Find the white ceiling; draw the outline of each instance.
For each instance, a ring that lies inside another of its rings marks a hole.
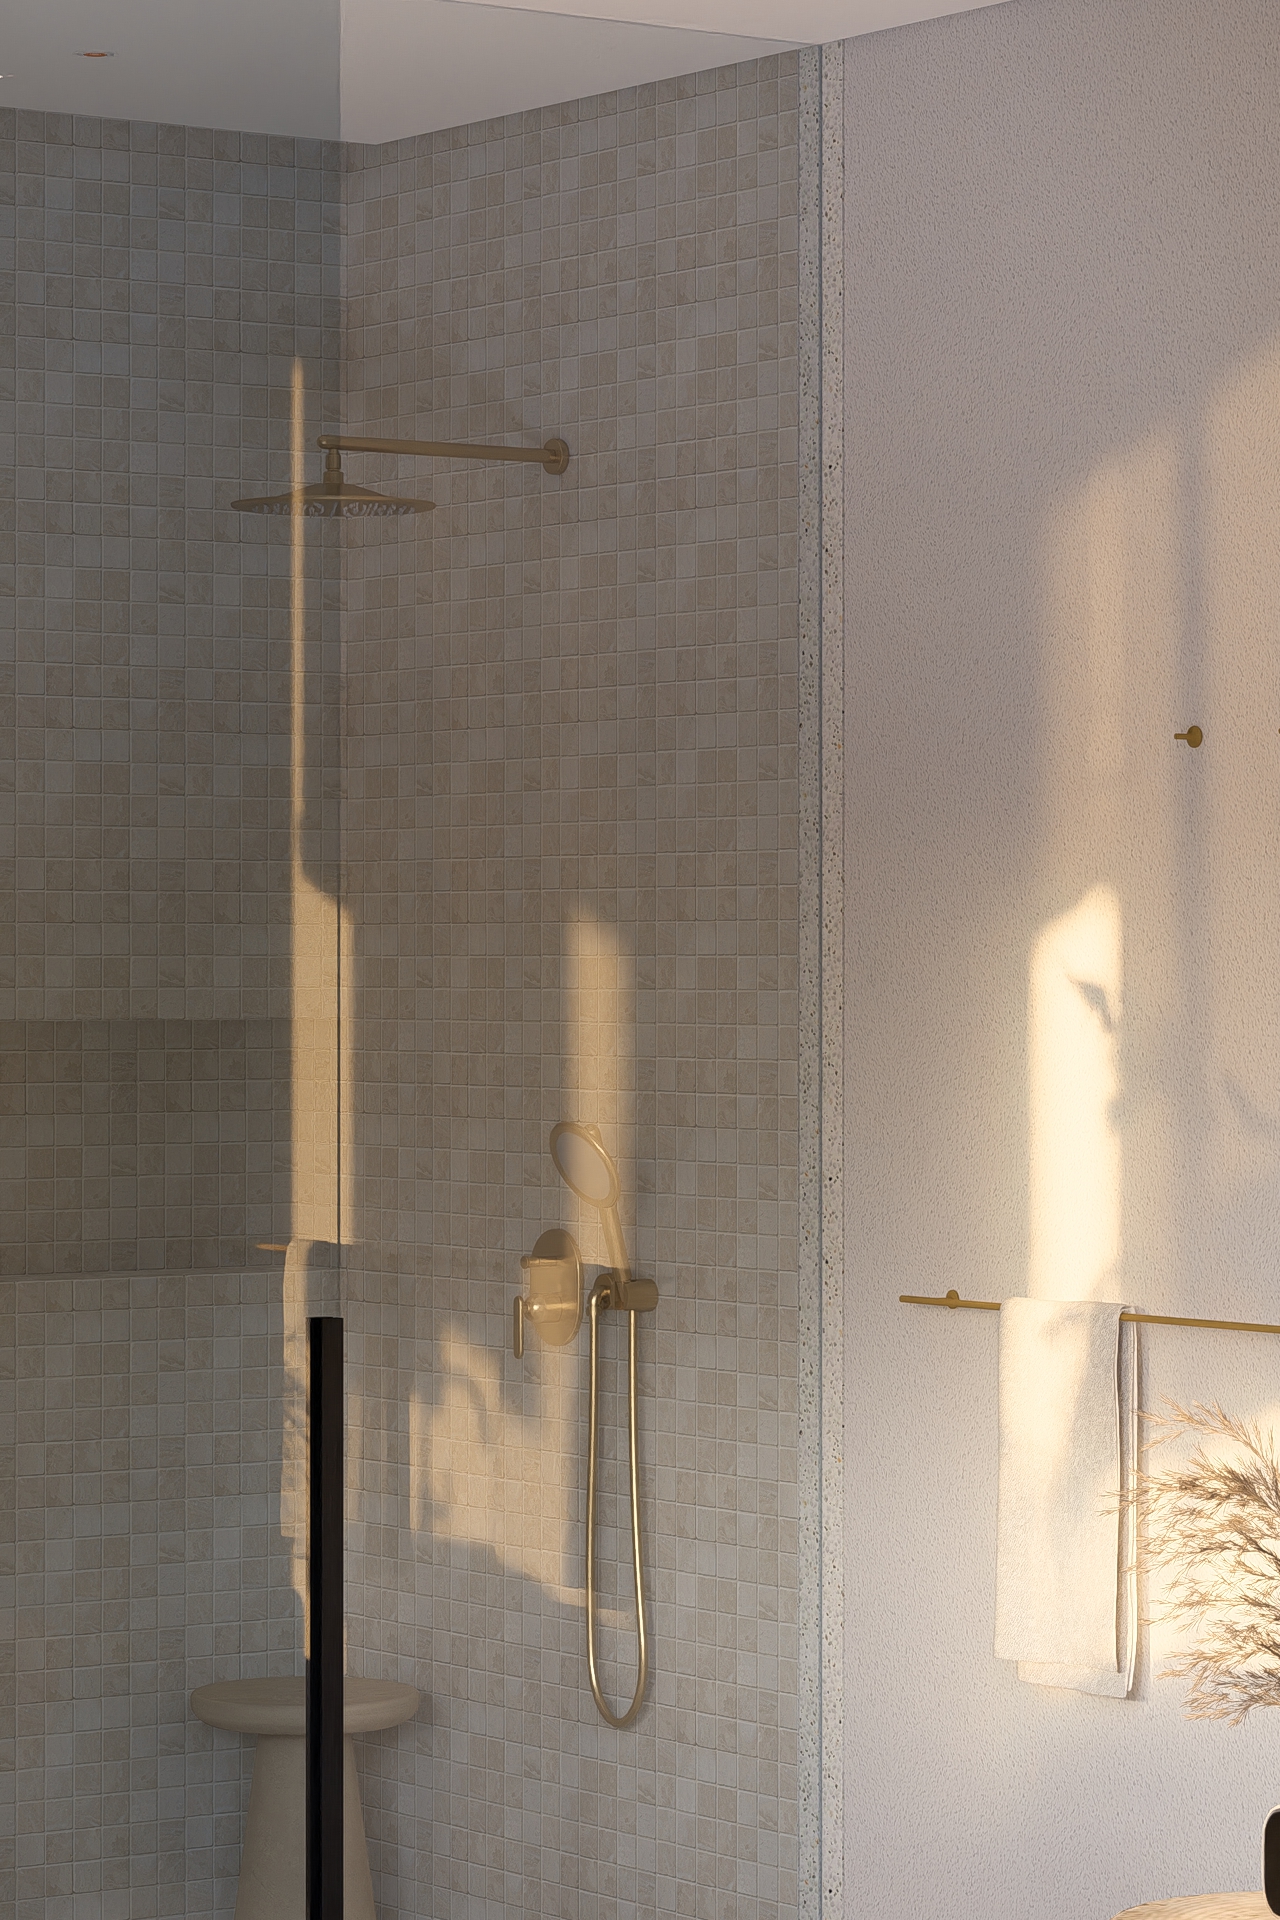
[[[795,39],[767,39],[507,7],[470,4],[468,0],[343,0],[341,48],[341,131],[347,140],[377,142],[448,127],[749,59],[798,44]]]
[[[0,105],[252,131],[379,142],[740,61],[788,47],[834,40],[970,9],[982,0],[568,0],[523,0],[495,7],[480,0],[4,0],[0,22]],[[90,51],[108,52],[110,59],[84,59]]]
[[[0,0],[0,103],[14,107],[249,131],[336,137],[339,131],[340,0]],[[84,50],[110,50],[112,59],[96,60],[80,57]]]

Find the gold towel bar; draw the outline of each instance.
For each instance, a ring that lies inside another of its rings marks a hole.
[[[1137,1323],[1171,1325],[1280,1335],[1280,1325],[1122,1311],[1120,1320]],[[956,1290],[950,1289],[945,1296],[899,1295],[899,1303],[946,1307],[952,1309],[963,1308],[999,1312],[1001,1302],[961,1299]]]

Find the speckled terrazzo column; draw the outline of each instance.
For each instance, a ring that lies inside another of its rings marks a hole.
[[[841,329],[843,278],[843,48],[808,48],[800,57],[799,330],[799,841],[799,1391],[798,1676],[801,1702],[798,1759],[799,1903],[802,1920],[841,1911],[843,1790],[843,1488],[842,1465],[843,1020],[843,744],[840,720],[843,696],[842,491]]]

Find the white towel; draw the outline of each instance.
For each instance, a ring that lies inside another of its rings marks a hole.
[[[1136,1461],[1135,1328],[1119,1319],[1123,1307],[1113,1303],[1014,1298],[1002,1304],[999,1364],[999,1488],[995,1651],[998,1657],[1015,1661],[1022,1680],[1124,1698],[1132,1686],[1136,1631],[1135,1516],[1130,1491]]]

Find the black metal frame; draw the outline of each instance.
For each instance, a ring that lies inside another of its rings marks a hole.
[[[335,1317],[315,1317],[309,1320],[309,1532],[308,1577],[309,1628],[306,1676],[306,1920],[342,1920],[344,1880],[343,1733],[344,1469],[343,1320]]]

